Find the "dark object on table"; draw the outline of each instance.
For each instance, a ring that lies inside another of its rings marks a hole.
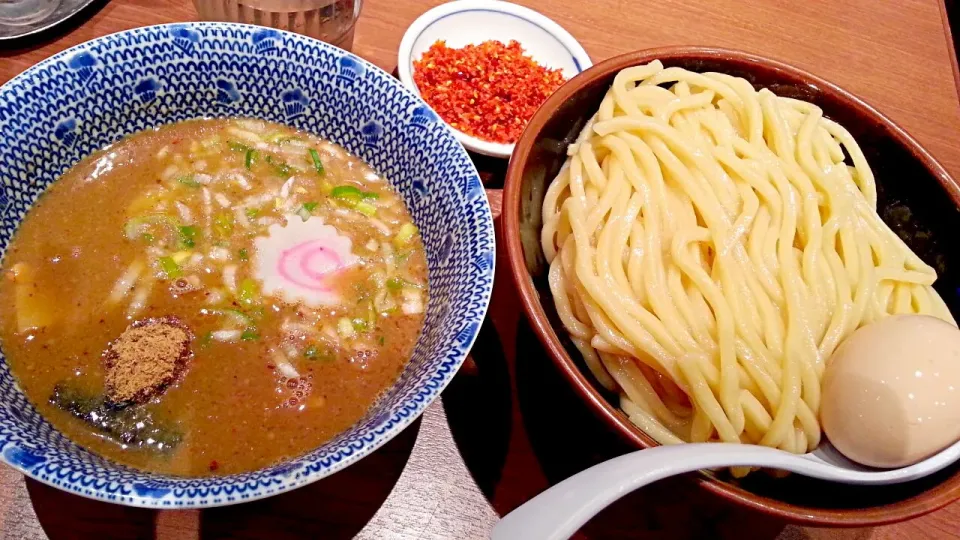
[[[96,0],[61,0],[60,5],[47,17],[37,22],[24,25],[8,25],[0,23],[0,45],[9,40],[19,40],[54,28],[64,23],[78,14]]]
[[[530,121],[511,159],[505,184],[502,216],[509,264],[520,291],[527,317],[559,370],[595,413],[610,427],[637,449],[658,444],[632,423],[617,406],[615,399],[596,383],[562,329],[545,276],[545,262],[540,246],[541,208],[546,187],[567,158],[566,149],[598,107],[617,72],[626,67],[640,65],[659,58],[667,67],[676,66],[697,72],[714,71],[742,77],[781,96],[806,100],[822,108],[826,115],[847,128],[860,145],[877,178],[879,214],[917,254],[940,273],[936,288],[956,316],[960,311],[960,301],[956,292],[960,283],[960,240],[954,232],[960,228],[960,188],[942,167],[903,130],[864,102],[826,81],[794,67],[749,54],[720,49],[683,47],[646,50],[610,59],[577,76],[552,95]],[[707,489],[741,505],[796,522],[816,525],[863,526],[894,522],[925,514],[960,498],[960,463],[939,473],[904,485],[865,488],[828,483],[797,476],[779,479],[756,473],[737,483],[722,475],[705,472],[694,478]]]
[[[952,44],[954,55],[954,64],[955,76],[957,75],[956,58],[958,50],[958,44],[960,44],[960,2],[957,0],[944,0],[944,8],[948,25],[952,39],[951,46]]]

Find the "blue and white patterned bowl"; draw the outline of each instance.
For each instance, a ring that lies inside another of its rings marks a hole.
[[[204,116],[238,116],[262,118],[311,132],[340,144],[384,174],[404,198],[426,245],[431,291],[424,329],[408,366],[377,407],[355,426],[305,456],[256,472],[222,477],[186,478],[145,473],[112,462],[84,450],[53,429],[27,401],[0,355],[0,459],[32,478],[80,495],[127,505],[166,508],[203,507],[247,501],[283,492],[328,476],[369,454],[404,429],[436,398],[458,370],[474,340],[487,309],[493,282],[495,249],[492,216],[478,174],[462,146],[424,102],[383,71],[349,53],[310,38],[256,26],[224,23],[190,23],[142,28],[98,38],[47,59],[0,87],[0,250],[5,250],[20,221],[41,192],[81,158],[127,134],[171,122]]]

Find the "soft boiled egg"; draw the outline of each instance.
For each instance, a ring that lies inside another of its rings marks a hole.
[[[825,368],[820,414],[822,427],[834,447],[850,459],[865,465],[882,468],[898,468],[918,462],[935,454],[960,439],[960,329],[935,317],[916,315],[899,315],[885,318],[856,330],[838,347]]]

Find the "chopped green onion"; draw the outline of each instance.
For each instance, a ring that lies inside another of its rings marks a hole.
[[[380,337],[379,335],[378,342],[381,347],[382,346],[385,344],[385,337],[381,335]]]
[[[195,247],[195,241],[198,231],[195,226],[181,226],[178,228],[180,236],[180,242],[182,246],[187,247]]]
[[[247,278],[242,281],[239,288],[238,299],[242,304],[249,306],[253,305],[259,294],[259,289],[257,284],[254,280]]]
[[[239,256],[239,260],[242,261],[248,261],[249,257],[247,249],[243,248],[241,249],[240,249],[238,254]]]
[[[351,338],[356,335],[356,331],[350,319],[346,318],[342,318],[338,320],[337,331],[341,338]]]
[[[408,281],[404,279],[397,277],[392,277],[387,280],[386,283],[387,288],[393,291],[397,291],[406,288],[421,289],[422,285]]]
[[[226,316],[232,319],[237,323],[246,327],[252,327],[254,322],[252,317],[241,311],[236,309],[224,309],[217,312],[220,314]]]
[[[400,228],[393,240],[394,244],[398,247],[406,245],[414,238],[414,236],[418,231],[417,227],[410,223],[404,223]]]
[[[334,188],[332,195],[341,202],[349,206],[355,206],[361,199],[359,195],[353,193],[347,192],[343,192],[337,193],[339,188]]]
[[[145,233],[141,235],[141,237],[147,244],[153,244],[153,243],[155,239],[154,235],[147,233]]]
[[[214,229],[217,234],[222,237],[227,237],[231,235],[233,231],[234,221],[233,215],[229,213],[219,213],[214,220]]]
[[[307,221],[310,217],[313,210],[317,207],[318,203],[316,202],[308,202],[303,204],[301,208],[298,210],[297,214],[303,221]]]
[[[171,255],[171,257],[177,264],[181,264],[187,260],[191,255],[191,251],[179,251]]]
[[[265,159],[267,163],[271,165],[280,176],[289,177],[291,173],[291,168],[284,161],[276,159],[272,155],[267,155]]]
[[[228,141],[228,145],[231,150],[239,152],[248,152],[252,150],[249,146],[235,141]]]
[[[316,358],[318,354],[318,350],[316,346],[312,345],[305,350],[304,355],[306,358],[310,359],[314,359]]]
[[[365,192],[351,185],[342,185],[333,188],[331,194],[333,197],[351,206],[355,206],[364,199],[376,199],[380,196],[371,192]]]
[[[376,213],[376,207],[369,203],[364,201],[361,201],[356,204],[355,209],[362,214],[368,217],[373,217]]]
[[[246,328],[241,334],[241,341],[254,341],[259,340],[260,337],[255,328]]]
[[[256,158],[256,151],[252,149],[247,149],[245,153],[244,161],[244,165],[247,170],[250,170]]]
[[[309,151],[315,169],[319,175],[325,175],[325,169],[321,160],[319,154],[316,150],[311,148]]]
[[[161,269],[166,275],[167,279],[174,279],[182,276],[182,271],[180,267],[172,257],[166,256],[158,258],[158,262]]]
[[[368,323],[365,319],[356,318],[352,320],[352,325],[355,330],[360,333],[363,333],[367,331],[369,327]]]
[[[259,210],[254,208],[247,208],[245,211],[246,216],[251,219],[255,218],[259,215]]]
[[[177,178],[177,182],[186,186],[193,188],[197,188],[201,187],[201,184],[195,180],[193,176],[188,175],[186,176],[182,176]]]
[[[207,332],[199,339],[199,345],[201,348],[205,348],[209,346],[212,341],[213,337],[212,336],[212,332]]]

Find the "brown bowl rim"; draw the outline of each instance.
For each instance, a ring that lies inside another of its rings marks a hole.
[[[672,46],[637,51],[616,56],[597,64],[570,80],[548,98],[531,119],[519,140],[509,163],[504,187],[502,216],[507,257],[526,317],[557,368],[594,412],[625,440],[638,448],[657,446],[656,442],[632,423],[597,391],[566,351],[540,304],[532,278],[527,270],[520,239],[519,218],[522,169],[541,130],[557,107],[590,83],[625,68],[658,59],[665,60],[698,58],[755,64],[813,85],[822,93],[846,106],[855,108],[871,117],[897,141],[916,157],[960,207],[960,186],[943,167],[919,143],[897,124],[860,99],[830,82],[792,65],[746,52],[723,48],[688,46]],[[956,475],[927,491],[902,501],[864,509],[824,509],[801,506],[754,494],[744,489],[701,472],[697,475],[687,475],[709,491],[737,504],[799,524],[846,527],[861,527],[899,522],[932,512],[960,498],[960,475]]]

